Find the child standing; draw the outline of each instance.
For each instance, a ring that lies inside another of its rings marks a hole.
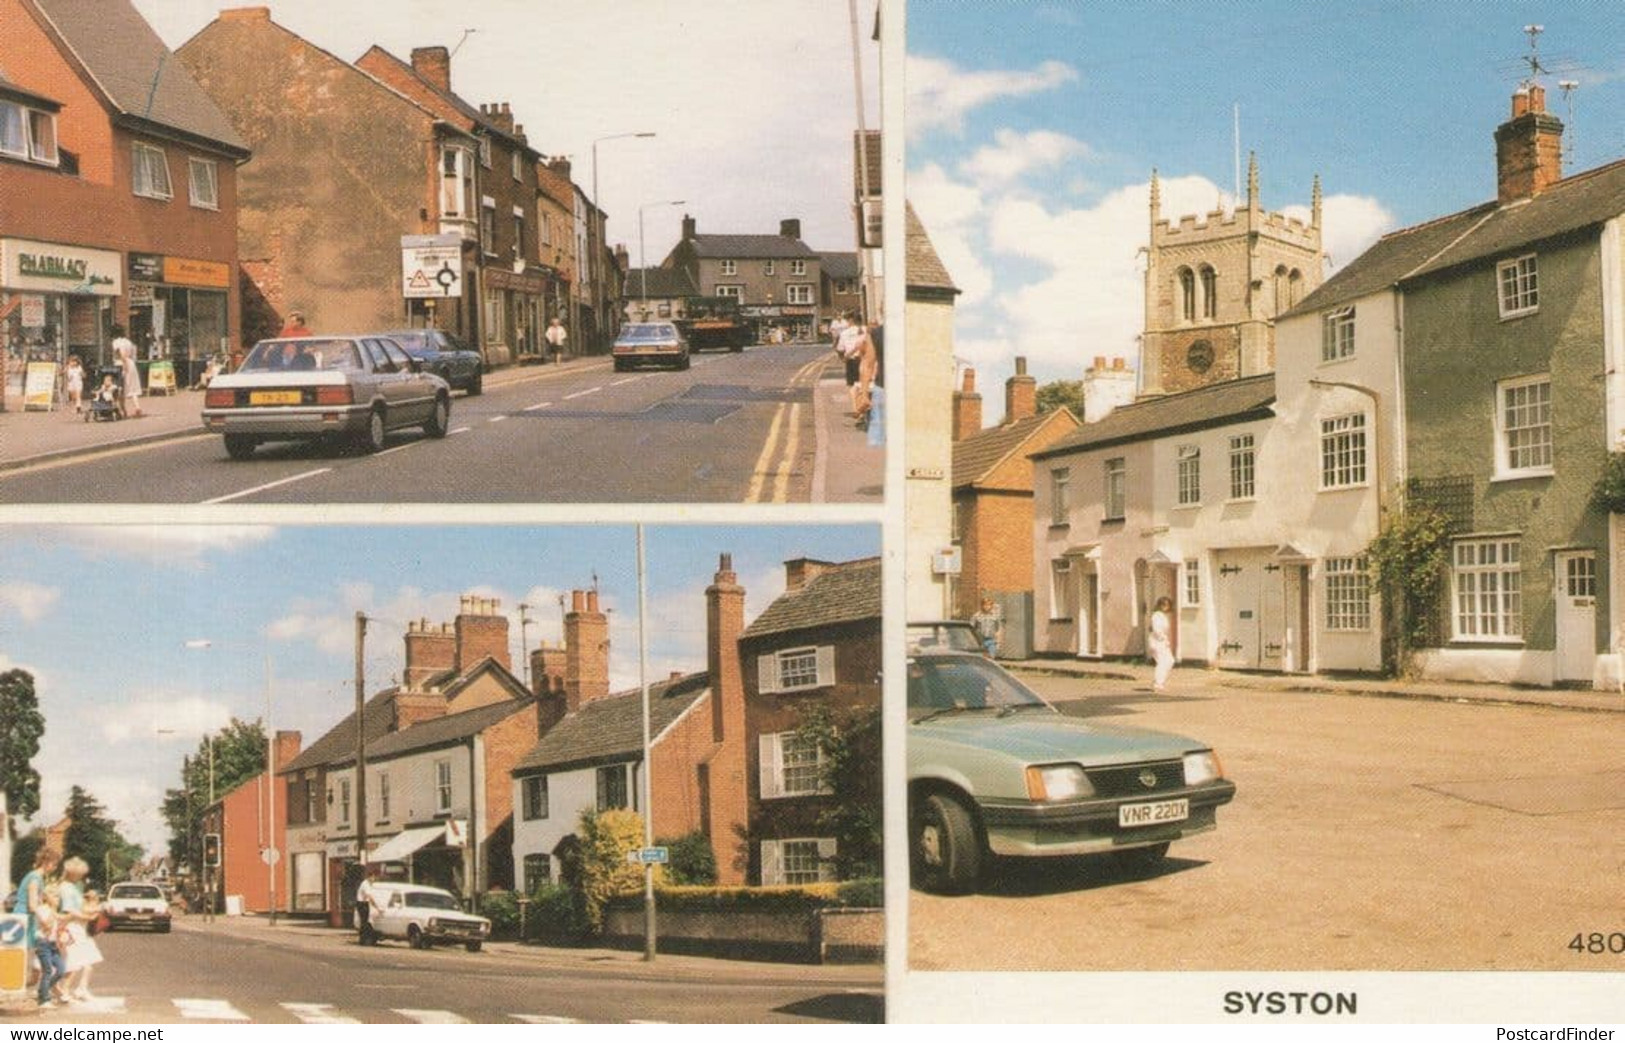
[[[73,407],[75,414],[81,414],[83,409],[83,396],[85,371],[77,355],[70,355],[64,371],[65,388],[69,404]]]

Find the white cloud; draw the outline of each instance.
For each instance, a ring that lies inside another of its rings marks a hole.
[[[230,706],[216,698],[199,694],[145,693],[130,693],[119,702],[118,711],[98,714],[94,724],[104,740],[111,745],[129,742],[192,746],[206,733],[215,731],[229,724],[232,717]]]
[[[1394,229],[1398,223],[1394,215],[1375,198],[1349,195],[1332,195],[1323,200],[1323,251],[1328,257],[1332,271],[1345,266],[1356,258],[1384,234]],[[1307,222],[1312,214],[1308,206],[1295,205],[1282,208],[1284,213]]]
[[[0,612],[9,612],[29,623],[36,622],[52,611],[60,598],[61,593],[59,589],[25,581],[11,581],[0,587]]]
[[[961,292],[955,306],[961,314],[972,313],[991,298],[995,274],[989,264],[983,238],[986,204],[983,192],[973,185],[957,181],[939,165],[931,164],[908,175],[909,198],[926,229],[939,257]]]
[[[193,566],[213,552],[230,552],[267,542],[277,535],[277,527],[258,525],[213,525],[153,524],[149,525],[96,525],[63,527],[60,531],[66,538],[77,541],[93,553],[147,559],[156,558]]]
[[[906,64],[908,128],[910,136],[918,136],[929,130],[944,129],[957,134],[963,131],[965,117],[970,111],[998,100],[1020,97],[1055,89],[1078,80],[1079,72],[1064,63],[1052,60],[1027,70],[965,70],[947,59],[910,55]]]
[[[1087,144],[1069,135],[1043,130],[1021,133],[1004,127],[996,132],[994,144],[981,147],[960,165],[959,171],[985,189],[1002,188],[1033,172],[1057,167],[1071,160],[1088,158],[1092,152]]]

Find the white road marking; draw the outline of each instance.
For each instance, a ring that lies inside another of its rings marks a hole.
[[[333,468],[321,468],[292,476],[234,493],[203,501],[202,504],[218,504],[253,495],[258,493],[330,472]]]
[[[251,1019],[226,1000],[176,998],[171,1001],[184,1017],[191,1019],[212,1020],[247,1021]]]
[[[280,1005],[298,1018],[302,1022],[308,1024],[359,1024],[359,1020],[331,1012],[335,1009],[332,1004],[306,1003],[289,1003],[285,1002]]]
[[[455,428],[448,431],[448,435],[452,435],[464,433],[467,433],[473,429],[467,425],[462,427]]]
[[[402,1009],[397,1008],[392,1011],[414,1022],[422,1024],[461,1024],[468,1023],[466,1019],[448,1011],[435,1010]]]
[[[488,418],[488,422],[492,423],[504,421],[508,419],[507,415],[499,415]]]
[[[564,396],[565,401],[594,393],[603,389],[603,386],[596,386],[591,388]]]
[[[623,385],[641,379],[641,376],[633,376],[612,382],[609,386],[613,387]]]
[[[530,412],[550,407],[553,404],[550,400],[546,402],[542,402],[528,407],[521,411]]]
[[[556,1016],[540,1015],[512,1014],[508,1016],[519,1022],[530,1024],[578,1024],[583,1023],[578,1019]]]
[[[121,996],[96,996],[88,1001],[76,1001],[70,1004],[70,1009],[80,1013],[114,1014],[126,1012],[126,998]]]

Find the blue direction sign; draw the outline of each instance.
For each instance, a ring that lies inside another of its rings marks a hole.
[[[0,947],[14,947],[23,945],[26,937],[27,927],[26,918],[18,915],[0,916]]]
[[[641,849],[638,853],[638,860],[643,863],[665,864],[669,862],[669,847],[649,847]]]

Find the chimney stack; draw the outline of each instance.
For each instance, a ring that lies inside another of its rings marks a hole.
[[[682,237],[685,241],[696,237],[696,219],[686,213],[682,219]]]
[[[1545,90],[1539,84],[1531,83],[1520,87],[1512,96],[1512,117],[1496,129],[1498,199],[1502,205],[1537,195],[1562,177],[1561,162],[1563,123],[1545,110]]]
[[[797,218],[790,219],[782,219],[780,223],[780,236],[786,238],[795,239],[799,240],[801,237],[801,221]]]
[[[587,703],[609,694],[609,640],[607,618],[600,612],[597,591],[573,590],[572,595],[572,609],[565,617],[565,665],[563,683],[567,712],[574,712]]]
[[[443,92],[450,92],[450,56],[447,48],[443,46],[414,48],[411,52],[411,66],[418,75]]]
[[[566,668],[566,649],[561,645],[551,645],[545,642],[540,646],[530,652],[530,667],[533,694],[539,697],[563,693]]]
[[[557,156],[546,159],[546,167],[567,182],[571,181],[572,166],[569,158],[564,156]]]
[[[480,111],[489,122],[510,134],[514,133],[515,126],[509,102],[481,104]]]
[[[706,590],[707,620],[707,665],[712,694],[711,698],[713,741],[720,743],[727,739],[739,744],[744,741],[745,708],[743,682],[738,640],[744,628],[744,589],[738,584],[730,553],[722,553],[711,587]]]
[[[1027,374],[1027,361],[1025,357],[1015,358],[1016,372],[1006,383],[1006,406],[1004,423],[1009,424],[1034,416],[1036,412],[1036,379]]]
[[[509,647],[509,620],[499,611],[500,601],[465,594],[460,601],[460,610],[455,622],[456,658],[455,667],[459,674],[468,671],[486,657],[494,659],[506,669],[512,669]]]
[[[297,730],[279,730],[275,732],[274,745],[275,764],[278,770],[284,767],[297,757],[302,747],[302,733]]]
[[[832,567],[832,563],[811,558],[798,558],[785,561],[786,577],[786,593],[797,592],[819,575]]]
[[[975,389],[975,370],[967,367],[964,372],[962,389],[954,392],[953,399],[953,440],[957,441],[979,433],[982,428],[982,397]]]
[[[453,629],[445,624],[430,624],[425,618],[409,622],[405,638],[405,667],[403,677],[403,687],[413,690],[419,689],[430,676],[455,668],[457,663],[456,640]]]

